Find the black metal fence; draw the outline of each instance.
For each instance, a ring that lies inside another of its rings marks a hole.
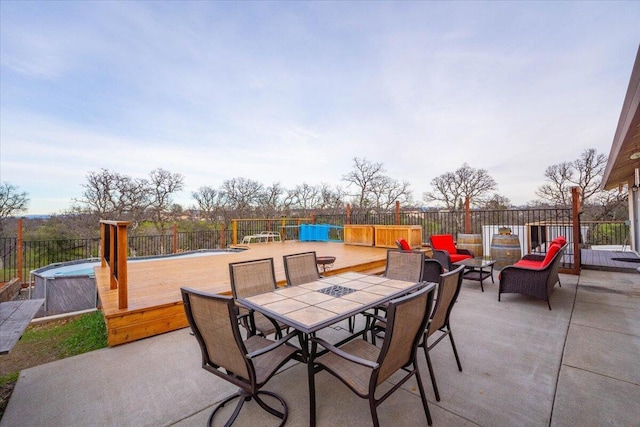
[[[499,228],[511,228],[512,233],[527,237],[527,243],[524,249],[529,252],[534,251],[558,235],[564,235],[571,241],[573,237],[571,209],[529,209],[525,210],[481,210],[469,212],[471,232],[485,236],[497,235]],[[223,248],[233,244],[234,231],[233,226],[221,231],[178,232],[176,236],[169,235],[129,236],[129,256],[150,256],[195,250]],[[23,259],[23,278],[28,278],[30,271],[53,263],[99,257],[99,239],[72,239],[66,240],[32,241],[27,240],[22,243]],[[465,231],[466,212],[462,211],[401,211],[399,217],[400,225],[422,225],[422,241],[427,245],[432,234],[451,234],[455,236]],[[624,221],[604,222],[584,222],[580,224],[579,242],[584,249],[595,245],[609,245],[620,247],[629,245],[629,224]],[[298,240],[299,226],[311,222],[310,218],[281,218],[277,219],[251,219],[235,220],[236,238],[239,243],[243,237],[266,231],[280,232],[282,238],[288,240]],[[17,276],[17,237],[0,238],[0,282],[6,282]],[[396,223],[395,212],[379,214],[351,214],[350,224],[392,225]],[[347,215],[315,215],[315,223],[343,226],[347,223]],[[340,235],[335,235],[332,240],[340,239]]]

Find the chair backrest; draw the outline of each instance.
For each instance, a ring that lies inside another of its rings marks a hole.
[[[316,253],[314,250],[313,252],[309,252],[287,255],[283,256],[284,267],[288,286],[294,286],[315,281],[319,279],[320,277],[317,266]]]
[[[391,301],[387,308],[387,316],[385,336],[378,359],[379,367],[376,373],[375,384],[379,385],[399,369],[414,361],[417,347],[424,333],[433,301],[433,289],[424,288],[418,291]]]
[[[389,250],[387,253],[387,261],[385,273],[385,277],[392,279],[416,282],[422,281],[422,274],[424,267],[424,252],[409,252],[398,250]]]
[[[430,244],[432,249],[445,250],[451,254],[456,254],[457,250],[454,242],[452,234],[444,234],[440,235],[430,235]]]
[[[273,258],[263,259],[239,262],[229,264],[230,278],[231,286],[234,298],[243,298],[271,291],[276,288],[276,282]]]
[[[247,351],[243,343],[237,320],[237,310],[232,297],[216,294],[211,294],[196,290],[182,287],[181,291],[186,315],[190,326],[201,348],[204,368],[211,372],[228,380],[239,386],[255,381],[255,371],[251,361],[245,357]],[[226,374],[231,371],[235,376]],[[222,368],[227,371],[222,371],[217,368]]]
[[[439,283],[440,277],[444,270],[442,264],[438,260],[425,257],[423,272],[421,280],[427,282],[432,282]]]
[[[437,300],[432,314],[428,329],[428,335],[432,334],[439,329],[448,324],[448,321],[451,311],[460,291],[463,275],[464,266],[461,266],[456,269],[441,275],[437,293]]]

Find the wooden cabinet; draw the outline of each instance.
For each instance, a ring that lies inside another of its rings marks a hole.
[[[344,243],[347,244],[367,246],[374,246],[374,226],[370,225],[349,225],[344,225]]]
[[[378,247],[397,248],[396,239],[403,238],[409,243],[410,247],[416,249],[422,247],[422,227],[415,225],[375,225],[375,246]]]

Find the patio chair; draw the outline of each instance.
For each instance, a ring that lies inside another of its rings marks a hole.
[[[425,262],[422,277],[422,281],[438,283],[440,275],[444,272],[442,264],[438,261],[434,259],[430,258],[425,255]],[[403,238],[396,239],[396,244],[400,250],[407,251],[412,251],[412,250],[407,241]]]
[[[423,274],[425,263],[425,257],[423,252],[417,252],[397,250],[387,250],[387,262],[384,277],[391,279],[414,282],[418,282],[422,281]],[[388,303],[376,307],[373,314],[369,313],[363,313],[367,318],[367,323],[363,332],[363,338],[366,338],[367,331],[371,330],[371,342],[376,345],[376,333],[385,328],[378,328],[379,319],[381,319],[380,311],[386,311]]]
[[[328,352],[313,360],[313,369],[309,376],[309,381],[312,419],[315,419],[315,373],[325,370],[340,380],[358,396],[368,400],[374,426],[379,426],[377,407],[410,378],[415,375],[428,424],[432,426],[432,420],[418,366],[416,362],[417,346],[424,332],[433,301],[433,289],[423,289],[391,301],[388,306],[387,332],[380,348],[364,340],[357,339],[349,341],[338,348],[319,338],[312,337],[312,354],[316,354],[317,345],[324,347]],[[377,400],[375,395],[378,387],[396,372],[402,369],[407,373],[402,379],[394,378],[394,386]]]
[[[457,248],[451,234],[444,234],[440,235],[430,235],[430,244],[433,254],[433,258],[439,261],[445,270],[450,271],[454,269],[453,263],[465,259],[474,257],[473,253],[467,249]]]
[[[454,305],[460,292],[463,276],[464,266],[461,266],[456,269],[445,274],[441,275],[437,292],[436,303],[423,339],[420,345],[424,350],[425,355],[435,395],[437,401],[440,401],[440,397],[431,360],[428,352],[446,337],[449,337],[459,371],[463,371],[457,351],[451,329],[450,322],[450,315]],[[429,345],[428,338],[434,335],[437,331],[441,333],[436,340]]]
[[[275,270],[274,269],[273,258],[263,259],[230,263],[229,267],[231,287],[234,299],[249,297],[259,294],[272,291],[276,288]],[[282,337],[282,329],[286,327],[272,319],[265,316],[261,313],[250,311],[244,308],[240,308],[239,320],[242,326],[246,329],[249,336],[259,334],[266,337],[271,334],[275,333],[277,338]]]
[[[387,250],[387,261],[384,276],[390,279],[409,281],[416,282],[422,281],[422,275],[423,273],[425,256],[423,252],[410,252],[399,250]]]
[[[567,243],[561,246],[560,243],[552,243],[549,247],[547,254],[540,260],[540,255],[535,256],[527,255],[515,264],[504,268],[499,275],[500,285],[499,283],[498,301],[501,301],[501,294],[506,293],[519,293],[543,300],[547,302],[549,310],[551,310],[550,297],[554,290],[556,282],[560,284],[559,277],[559,270],[563,255],[568,245]]]
[[[316,251],[309,252],[287,255],[283,256],[283,260],[286,278],[288,286],[295,286],[316,281],[320,278],[317,266],[316,253]]]
[[[239,398],[236,408],[225,425],[230,426],[236,419],[244,403],[253,399],[266,411],[282,420],[281,426],[285,424],[288,414],[287,405],[283,398],[273,392],[261,390],[268,381],[285,363],[294,358],[301,360],[299,350],[287,342],[297,334],[293,332],[276,342],[256,335],[250,337],[243,341],[237,322],[238,308],[231,297],[207,293],[183,287],[181,291],[185,312],[190,326],[201,348],[203,368],[221,378],[239,387],[238,391],[225,399],[215,407],[210,416],[207,425],[211,425],[214,417],[218,410],[234,399]],[[267,395],[277,399],[282,407],[281,411],[270,406],[261,399],[259,395]]]

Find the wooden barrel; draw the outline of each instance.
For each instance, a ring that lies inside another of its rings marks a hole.
[[[509,235],[494,234],[492,240],[490,249],[491,251],[491,258],[496,261],[494,268],[501,269],[516,262],[521,259],[521,249],[518,235],[511,234]]]
[[[482,234],[458,234],[457,242],[455,247],[469,250],[473,253],[474,257],[483,257],[483,251]]]

